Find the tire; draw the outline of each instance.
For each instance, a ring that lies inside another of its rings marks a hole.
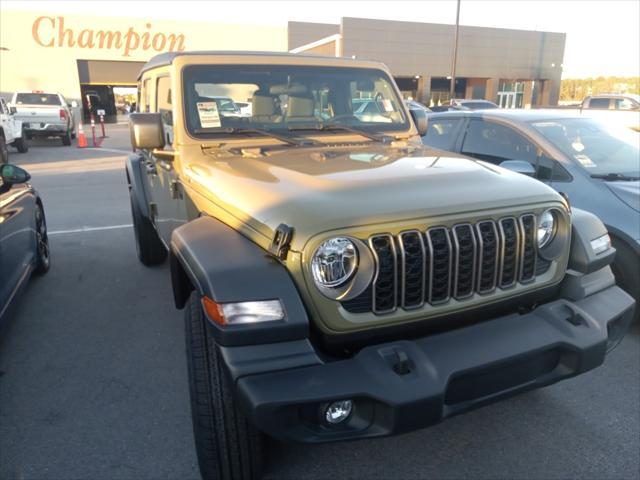
[[[223,368],[220,350],[214,339],[209,335],[198,292],[193,292],[185,309],[186,344],[193,428],[200,472],[203,480],[255,480],[261,477],[263,462],[263,435],[250,424],[238,407],[234,396],[231,382]]]
[[[70,131],[67,131],[61,138],[64,146],[70,146],[72,142],[71,138],[71,134]]]
[[[152,223],[146,218],[142,214],[132,192],[130,192],[130,199],[137,255],[140,262],[147,266],[157,265],[163,263],[167,256],[167,251],[164,245],[161,241]]]
[[[40,203],[36,203],[35,218],[36,216],[36,263],[34,271],[38,274],[44,274],[49,270],[51,262],[50,257],[50,252],[45,215],[42,207]]]
[[[28,152],[28,146],[25,132],[23,127],[21,134],[21,137],[15,140],[13,144],[19,153],[24,153]]]
[[[3,132],[0,132],[0,164],[7,164],[9,155],[8,149],[5,138]]]
[[[640,302],[640,257],[625,243],[616,238],[612,238],[612,244],[616,251],[616,256],[612,265],[612,269],[618,285],[636,300],[636,302]],[[634,319],[638,320],[640,317],[640,308],[637,303]]]

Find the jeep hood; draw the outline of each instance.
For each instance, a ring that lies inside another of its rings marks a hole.
[[[541,182],[517,173],[465,157],[421,147],[393,148],[378,144],[366,144],[362,148],[352,147],[282,149],[257,158],[249,158],[238,155],[219,157],[186,152],[185,173],[187,180],[208,194],[216,204],[270,238],[278,225],[284,223],[295,229],[292,247],[298,251],[312,235],[335,229],[374,224],[382,224],[403,220],[466,212],[472,213],[487,209],[531,204],[560,199],[559,195]]]

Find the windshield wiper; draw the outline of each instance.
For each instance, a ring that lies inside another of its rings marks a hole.
[[[345,131],[363,136],[374,141],[382,143],[389,143],[395,139],[394,137],[374,132],[370,132],[349,126],[319,122],[314,124],[309,124],[289,125],[287,130],[294,131],[306,130],[327,131]]]
[[[194,134],[211,133],[236,134],[249,133],[257,134],[277,139],[290,145],[301,146],[305,146],[314,145],[318,143],[314,141],[306,139],[295,139],[289,136],[277,133],[271,130],[256,128],[228,127],[230,128],[203,128],[194,130]]]
[[[630,176],[618,173],[607,173],[605,174],[591,174],[591,178],[601,179],[611,181],[635,181],[640,179],[640,177],[634,176]]]

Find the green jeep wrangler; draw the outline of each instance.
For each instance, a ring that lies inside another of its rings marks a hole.
[[[625,332],[635,307],[633,299],[616,286],[609,266],[615,254],[603,224],[593,215],[570,208],[568,200],[540,182],[517,172],[518,162],[508,162],[504,168],[421,146],[428,118],[421,112],[407,110],[388,69],[380,63],[342,58],[271,53],[185,52],[156,55],[140,72],[139,112],[129,116],[133,151],[126,164],[138,257],[146,265],[159,264],[169,258],[175,305],[184,311],[194,434],[201,473],[207,479],[259,478],[264,434],[281,440],[315,443],[398,434],[436,424],[443,419],[514,394],[554,383],[598,367]]]

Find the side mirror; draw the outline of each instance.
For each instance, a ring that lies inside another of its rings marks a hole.
[[[532,164],[526,161],[520,160],[505,160],[500,163],[499,166],[516,172],[528,176],[535,177],[536,171]]]
[[[426,135],[428,127],[427,117],[426,112],[421,109],[410,109],[410,113],[417,128],[418,132],[421,137]]]
[[[77,108],[78,106],[78,105],[77,101],[73,100],[73,102],[72,100],[69,106],[72,108]]]
[[[0,176],[2,180],[2,184],[7,186],[24,183],[28,182],[31,177],[29,173],[25,170],[19,167],[9,164],[4,164],[0,169]]]
[[[17,110],[15,106],[10,106],[9,109],[9,114],[11,115],[15,115],[17,112]]]
[[[131,138],[131,142],[134,149],[142,149],[147,150],[162,149],[165,145],[164,130],[160,113],[133,113],[129,115],[129,123]]]

